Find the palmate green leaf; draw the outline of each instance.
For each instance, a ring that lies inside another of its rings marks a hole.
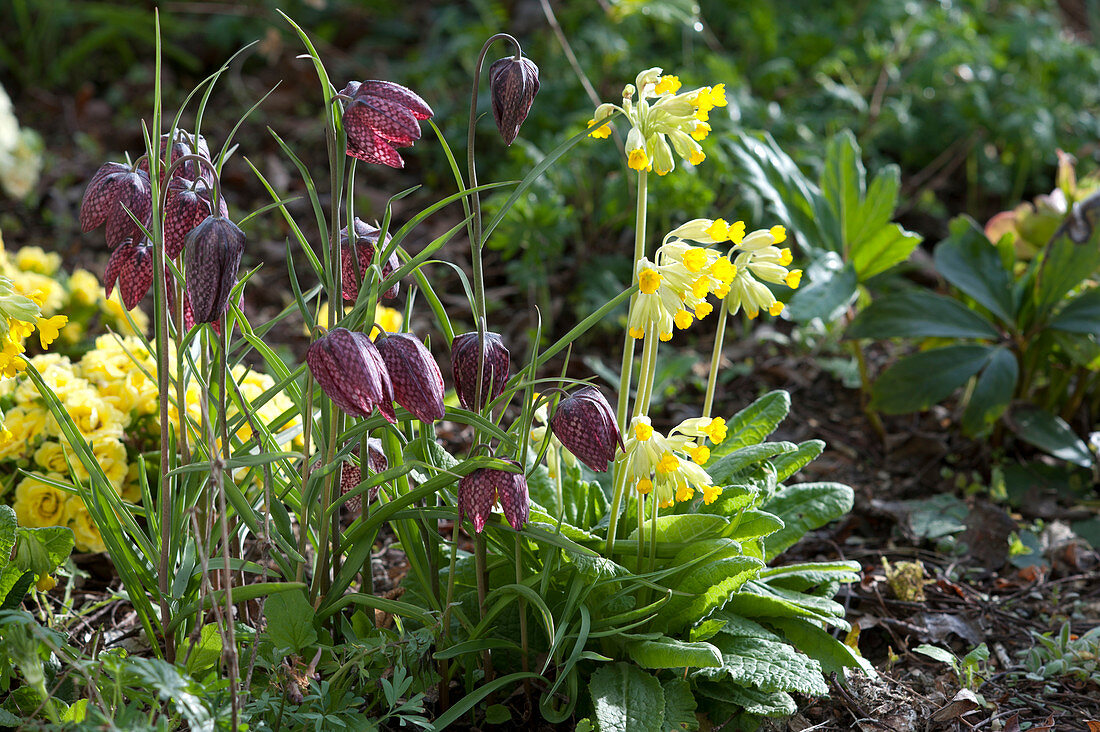
[[[766,543],[766,560],[770,561],[802,538],[807,532],[818,528],[850,511],[854,501],[854,493],[850,486],[833,482],[812,482],[781,487],[761,508],[781,518],[785,526],[769,537]]]
[[[937,270],[947,281],[987,309],[1004,324],[1011,324],[1014,320],[1016,310],[1010,273],[1004,267],[998,252],[974,221],[966,217],[957,217],[950,224],[951,235],[934,249],[934,260]]]
[[[727,437],[722,443],[711,449],[712,461],[745,446],[758,444],[771,434],[790,411],[790,396],[786,391],[776,390],[764,395],[745,407],[727,421]]]
[[[1050,327],[1054,329],[1068,332],[1094,335],[1100,338],[1100,287],[1093,287],[1074,298],[1051,320]]]
[[[658,611],[658,619],[670,629],[674,630],[686,627],[710,614],[713,610],[720,607],[763,567],[763,562],[748,556],[733,556],[709,562],[688,573],[673,589],[680,594],[674,595],[670,601]]]
[[[661,542],[685,543],[720,537],[727,529],[729,522],[726,518],[711,514],[686,514],[678,515],[659,516],[656,520],[656,541]],[[628,537],[633,540],[639,540],[639,530],[648,542],[653,523],[648,521],[642,529],[635,529]]]
[[[1094,458],[1084,441],[1076,435],[1066,422],[1059,417],[1030,404],[1019,404],[1012,406],[1006,416],[1006,422],[1019,438],[1062,460],[1087,468],[1094,466]]]
[[[750,686],[765,692],[796,692],[811,695],[822,695],[829,691],[823,677],[820,662],[798,653],[787,643],[755,638],[746,638],[727,635],[720,635],[712,639],[723,655],[723,665],[717,668],[703,668],[691,673],[698,679],[716,681],[727,679],[737,685]]]
[[[699,722],[695,715],[697,704],[688,681],[681,679],[670,679],[663,684],[665,706],[662,732],[692,732],[699,728]]]
[[[264,604],[264,612],[267,622],[267,632],[277,649],[284,654],[297,654],[316,643],[317,637],[313,622],[317,614],[302,592],[283,592],[271,596]]]
[[[648,669],[719,667],[723,662],[722,655],[716,647],[707,642],[687,642],[664,636],[656,639],[636,641],[627,644],[626,649],[631,660],[641,667]]]
[[[898,414],[923,410],[943,400],[985,366],[995,350],[994,346],[968,345],[953,345],[917,353],[900,360],[883,372],[874,385],[871,407],[888,414]]]
[[[599,732],[662,732],[664,720],[664,693],[660,682],[651,674],[627,663],[620,662],[599,668],[593,673],[589,682],[589,691],[595,710]]]
[[[766,692],[736,684],[725,682],[701,682],[696,685],[697,692],[706,698],[715,700],[732,707],[739,707],[752,714],[767,717],[786,717],[796,713],[797,705],[790,695],[783,691]]]
[[[827,322],[835,321],[840,313],[847,309],[858,295],[858,275],[850,262],[837,269],[822,267],[815,269],[820,274],[813,278],[806,287],[798,289],[792,296],[788,304],[790,317],[797,322],[804,323],[817,319]]]
[[[977,436],[987,433],[992,426],[1000,417],[1008,406],[1016,390],[1019,369],[1016,355],[1006,347],[998,347],[993,353],[989,363],[979,376],[974,389],[961,420],[964,433],[970,436]]]
[[[858,668],[871,677],[878,676],[872,665],[849,646],[839,641],[826,631],[810,622],[801,619],[780,618],[768,621],[783,634],[785,638],[801,652],[818,661],[825,673],[841,673],[845,667]]]
[[[815,459],[824,451],[825,441],[814,439],[799,444],[796,450],[774,456],[771,461],[776,470],[776,480],[782,482]],[[725,497],[725,490],[722,496]]]
[[[770,536],[784,529],[784,521],[776,515],[756,509],[747,509],[740,515],[738,520],[733,521],[725,533],[725,537],[739,541],[743,541]]]
[[[915,337],[968,338],[994,340],[1000,337],[998,329],[986,318],[968,308],[957,300],[920,289],[915,289],[876,299],[855,318],[844,334],[848,339],[869,338],[880,339],[898,337]]]
[[[29,570],[41,577],[51,573],[68,558],[72,551],[75,543],[73,531],[70,527],[54,526],[39,528],[28,528],[20,527],[17,533],[18,542],[14,564],[21,569]]]

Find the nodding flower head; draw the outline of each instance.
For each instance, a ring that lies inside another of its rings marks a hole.
[[[325,394],[343,411],[353,417],[368,417],[375,407],[391,423],[396,421],[393,405],[394,398],[392,384],[382,356],[366,334],[336,327],[312,344],[306,353],[306,361],[311,373]]]
[[[368,452],[367,471],[368,475],[380,473],[388,469],[388,462],[383,452],[381,440],[377,438],[368,438]],[[361,466],[350,460],[345,460],[342,467],[341,480],[341,495],[345,495],[355,489],[363,480]],[[359,512],[362,507],[362,498],[360,494],[348,500],[345,505],[350,511]],[[367,493],[367,503],[371,503],[376,499],[378,492],[378,486],[369,489]],[[358,457],[360,453],[360,448],[357,444],[352,453]]]
[[[203,135],[196,135],[181,129],[176,129],[172,132],[163,134],[160,141],[160,153],[162,160],[167,149],[171,144],[171,151],[168,161],[169,166],[175,163],[182,157],[189,155],[196,155],[211,162],[210,150]],[[186,160],[173,171],[172,179],[180,179],[188,181],[202,180],[212,187],[213,183],[213,173],[211,167],[196,160]],[[141,160],[138,167],[148,175],[149,171],[149,164],[147,160]],[[167,169],[162,168],[162,173]]]
[[[353,228],[359,273],[355,271],[356,264],[352,257],[351,234],[348,227],[344,227],[340,233],[342,288],[344,300],[354,300],[358,296],[360,280],[364,279],[367,271],[373,261],[376,251],[379,246],[380,229],[355,218],[353,224]],[[399,261],[395,250],[381,268],[382,278],[389,277],[399,266]],[[394,299],[399,295],[400,283],[396,282],[379,297],[386,299]],[[388,234],[381,244],[383,249],[389,242],[391,238]]]
[[[347,154],[365,162],[385,165],[396,168],[404,168],[404,162],[394,147],[412,145],[421,135],[419,121],[430,118],[434,113],[424,100],[406,87],[387,81],[369,80],[362,82],[350,82],[341,92],[341,96],[349,98],[343,115],[343,125],[347,135]]]
[[[183,249],[187,235],[213,213],[213,191],[201,180],[192,182],[181,178],[173,177],[168,186],[168,196],[164,211],[164,239],[166,256],[173,259],[178,256]],[[226,217],[227,212],[223,198],[219,212],[221,216]]]
[[[196,323],[216,322],[226,311],[231,291],[236,282],[245,243],[245,234],[232,221],[219,215],[210,215],[188,233],[185,240],[186,256],[185,268],[187,293]]]
[[[550,428],[559,441],[582,462],[594,471],[606,472],[609,461],[614,459],[617,448],[623,449],[624,444],[613,410],[598,388],[593,386],[586,386],[570,395],[560,402],[550,422]]]
[[[106,296],[110,297],[117,281],[124,306],[130,311],[139,304],[151,287],[154,277],[153,254],[151,245],[146,241],[138,245],[127,241],[113,250],[105,270],[104,281]]]
[[[505,518],[516,531],[520,530],[529,518],[530,503],[526,479],[522,472],[515,473],[497,469],[481,468],[464,477],[459,484],[457,501],[461,521],[466,516],[470,517],[476,534],[482,532],[493,507],[499,499]],[[508,462],[518,467],[518,463],[510,460]]]
[[[113,247],[127,240],[136,241],[144,238],[144,232],[127,211],[145,226],[149,224],[152,208],[151,188],[148,174],[121,163],[107,162],[92,177],[85,191],[80,210],[80,222],[82,231],[86,232],[105,224],[106,244]]]
[[[509,351],[504,347],[500,334],[489,332],[484,333],[484,343],[477,331],[456,336],[452,343],[452,366],[456,390],[462,408],[480,412],[483,406],[502,394],[509,375]],[[479,401],[477,378],[480,362],[483,357],[484,362]]]
[[[539,88],[538,67],[528,58],[509,57],[497,60],[489,68],[491,105],[494,119],[502,137],[508,146],[514,141],[522,124],[527,117]]]
[[[393,385],[394,400],[422,422],[430,423],[443,418],[445,412],[443,379],[438,365],[428,350],[418,338],[408,333],[395,333],[380,336],[375,344],[385,363]]]

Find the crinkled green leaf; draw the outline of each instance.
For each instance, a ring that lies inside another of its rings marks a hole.
[[[784,717],[793,715],[798,709],[791,695],[781,691],[767,692],[727,682],[700,682],[697,686],[698,692],[705,697],[739,707],[752,714],[768,717]]]
[[[815,482],[782,486],[761,508],[783,520],[784,526],[766,540],[766,559],[770,561],[802,538],[807,532],[819,528],[851,511],[854,500],[854,493],[850,487],[843,484],[831,482]]]
[[[685,543],[720,537],[726,530],[730,523],[726,518],[711,514],[684,514],[678,515],[659,516],[656,520],[656,541],[662,542]],[[642,530],[646,541],[649,541],[653,523],[647,521]],[[639,529],[635,529],[628,537],[633,540],[638,539]]]
[[[749,591],[742,591],[734,594],[728,599],[723,609],[728,612],[749,618],[759,618],[763,619],[789,617],[801,617],[819,620],[826,622],[837,627],[847,627],[847,623],[834,616],[820,613],[813,609],[808,608],[791,601],[772,595],[764,595]]]
[[[821,440],[815,439],[800,443],[796,450],[776,455],[771,461],[776,470],[776,480],[782,482],[815,459],[823,452],[826,443]],[[722,496],[725,497],[725,491]]]
[[[726,678],[739,685],[750,686],[765,692],[787,691],[815,695],[827,694],[828,688],[823,677],[820,662],[798,653],[790,644],[755,638],[746,638],[727,635],[719,635],[713,639],[723,656],[723,665],[717,668],[705,668],[692,672],[696,678],[717,681]]]
[[[726,537],[741,541],[770,536],[784,529],[784,521],[776,515],[756,509],[747,509],[740,515],[739,520],[732,521],[725,534]]]
[[[670,679],[663,684],[663,688],[665,705],[662,732],[692,732],[699,728],[699,723],[695,715],[697,704],[688,681],[681,679]]]
[[[664,693],[660,682],[651,674],[627,663],[621,662],[599,667],[592,675],[589,684],[589,691],[594,706],[598,732],[662,732],[664,720]]]
[[[776,390],[762,396],[741,410],[727,421],[727,438],[711,450],[712,460],[746,446],[758,444],[771,434],[790,411],[790,396],[786,391]]]
[[[667,604],[658,611],[658,618],[672,629],[683,628],[707,616],[711,611],[724,605],[729,597],[757,573],[764,564],[758,560],[747,556],[734,556],[707,563],[692,570],[673,589],[682,594],[674,595]]]
[[[858,668],[868,675],[873,676],[877,675],[872,665],[849,646],[836,639],[832,635],[816,625],[805,620],[788,618],[777,618],[769,621],[771,625],[777,628],[798,650],[819,662],[825,673],[842,672],[844,667]]]
[[[9,506],[0,503],[0,569],[3,569],[7,564],[16,540],[16,528],[18,524],[15,511]]]
[[[822,584],[858,582],[860,578],[861,565],[854,561],[843,561],[841,562],[816,562],[770,568],[760,571],[759,580],[770,585],[796,591],[804,591]]]
[[[776,633],[766,628],[761,624],[732,612],[728,608],[724,608],[711,615],[707,622],[711,620],[721,623],[720,632],[737,637],[756,638],[778,642],[782,642],[782,637]]]
[[[712,459],[707,463],[706,470],[716,485],[724,485],[735,482],[749,467],[780,454],[796,451],[797,447],[794,443],[786,442],[767,442],[767,443],[748,445],[714,458],[712,452]]]
[[[716,667],[722,664],[722,655],[715,646],[705,642],[687,642],[665,636],[656,639],[631,642],[627,644],[627,652],[632,661],[645,669],[684,668]]]

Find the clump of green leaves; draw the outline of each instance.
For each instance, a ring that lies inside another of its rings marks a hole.
[[[949,665],[956,675],[960,687],[974,692],[990,675],[986,662],[989,657],[989,650],[985,643],[981,643],[960,659],[951,651],[935,646],[925,644],[914,648],[914,651]]]
[[[1030,649],[1022,653],[1027,678],[1035,680],[1049,680],[1067,676],[1100,684],[1100,625],[1080,636],[1072,635],[1070,624],[1066,621],[1057,633],[1049,632],[1042,634],[1032,631],[1032,636],[1038,643]]]

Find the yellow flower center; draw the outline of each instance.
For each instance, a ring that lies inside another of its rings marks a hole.
[[[710,459],[710,449],[705,446],[699,446],[691,451],[692,460],[699,465],[703,465]]]
[[[647,478],[640,479],[636,485],[636,489],[639,494],[648,495],[651,491],[652,493],[653,485],[652,481]]]
[[[691,137],[697,141],[701,141],[705,139],[711,130],[711,126],[707,122],[700,120],[696,120],[695,128],[691,133]]]
[[[643,328],[637,327],[633,327],[628,330],[630,336],[635,339],[640,339],[644,338],[645,332]]]
[[[611,133],[611,127],[607,124],[603,124],[603,125],[592,130],[588,133],[591,138],[602,139],[609,137]],[[589,128],[596,123],[596,119],[590,119],[587,124]]]
[[[738,221],[733,224],[730,227],[729,239],[735,244],[739,244],[743,241],[746,231],[746,226],[744,221]]]
[[[672,336],[671,331],[666,333],[659,333],[659,340],[663,342],[667,342],[671,340]]]
[[[779,244],[786,240],[786,230],[784,226],[780,225],[772,226],[769,231],[773,238],[774,239],[773,244]]]
[[[677,76],[673,75],[665,75],[660,77],[654,89],[654,94],[676,93],[683,86]]]
[[[707,235],[716,242],[720,242],[727,239],[729,227],[728,223],[724,219],[718,218],[705,230]]]
[[[712,486],[702,485],[701,489],[703,493],[704,503],[708,505],[713,503],[723,492],[723,488],[718,486]]]
[[[652,437],[654,431],[652,426],[643,422],[639,422],[634,428],[636,440],[644,442],[647,441]]]
[[[702,431],[717,445],[726,439],[728,428],[724,419],[720,417],[714,417],[711,421]]]
[[[628,161],[628,166],[633,169],[640,171],[648,168],[650,164],[646,153],[644,149],[637,149],[629,152]]]
[[[786,283],[790,288],[795,289],[799,287],[802,274],[802,270],[796,269],[789,272],[785,279]]]
[[[672,452],[665,452],[659,461],[656,466],[656,471],[661,474],[664,475],[674,472],[679,468],[680,463],[679,459]]]
[[[693,247],[686,250],[683,256],[683,263],[688,270],[694,273],[701,271],[706,264],[707,260],[707,253],[703,248],[697,247]]]
[[[679,502],[685,502],[691,500],[694,495],[694,490],[685,483],[678,486],[676,493],[676,500]]]
[[[708,279],[704,277],[700,277],[692,283],[692,293],[694,297],[699,299],[704,298],[710,291],[710,283]]]
[[[675,326],[679,329],[683,330],[687,328],[692,324],[694,317],[691,312],[681,309],[676,312],[674,319]]]
[[[701,150],[693,150],[689,152],[688,162],[693,165],[697,165],[705,160],[706,156]]]
[[[790,265],[793,260],[793,257],[790,248],[783,248],[780,252],[779,264],[785,267]]]
[[[695,306],[695,315],[697,319],[701,320],[708,316],[713,310],[713,306],[707,302],[703,302]]]
[[[720,257],[712,265],[710,271],[712,275],[723,283],[728,284],[733,281],[736,275],[737,269],[727,257]]]
[[[781,314],[784,308],[784,303],[777,301],[769,307],[769,314],[772,316],[777,316]]]
[[[661,282],[662,278],[660,273],[652,269],[643,269],[639,274],[639,285],[640,291],[644,294],[654,294],[657,290]]]

